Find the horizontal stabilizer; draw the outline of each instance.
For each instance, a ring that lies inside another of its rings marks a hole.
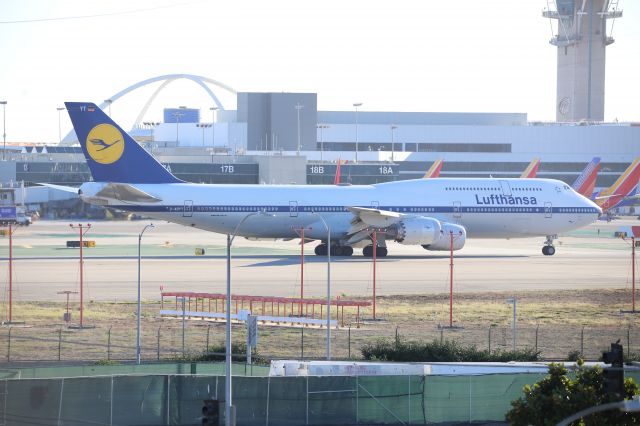
[[[154,203],[161,202],[162,199],[149,194],[129,184],[115,183],[108,183],[99,191],[95,195],[95,197],[101,197],[115,199],[129,203]]]
[[[75,187],[71,187],[59,185],[44,183],[38,183],[38,186],[39,185],[53,189],[70,193],[74,193],[74,194],[78,195],[79,188]]]

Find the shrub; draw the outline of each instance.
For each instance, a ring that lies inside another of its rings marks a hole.
[[[575,350],[568,353],[566,360],[572,362],[576,362],[580,359],[582,359],[581,356],[581,352],[577,350]]]
[[[120,365],[120,362],[112,360],[108,360],[104,359],[103,360],[99,360],[94,362],[94,365],[97,366],[109,366]]]
[[[226,359],[225,352],[225,343],[209,346],[208,351],[204,351],[200,353],[181,355],[174,358],[174,361],[185,362],[204,362],[223,361]],[[246,343],[242,342],[232,342],[232,361],[237,362],[245,362],[246,358]],[[260,356],[255,349],[252,352],[252,363],[268,365],[270,361],[267,359]]]
[[[530,348],[521,349],[516,351],[495,351],[491,353],[484,350],[479,350],[474,346],[463,346],[452,340],[426,342],[408,341],[399,338],[392,340],[386,340],[382,339],[370,344],[366,344],[360,349],[365,360],[372,360],[402,362],[497,362],[520,361],[538,361],[540,352]]]
[[[582,361],[578,361],[574,380],[568,377],[566,368],[561,364],[549,364],[549,373],[544,379],[532,386],[526,385],[523,390],[525,396],[511,403],[513,408],[506,414],[506,420],[512,425],[554,425],[573,414],[584,409],[612,401],[604,390],[603,370],[600,366],[590,367],[585,367]],[[640,417],[639,413],[626,413],[616,410],[612,410],[591,415],[583,419],[581,424],[588,425],[615,425],[638,424]],[[629,377],[625,382],[625,398],[630,398],[638,392],[638,385]]]

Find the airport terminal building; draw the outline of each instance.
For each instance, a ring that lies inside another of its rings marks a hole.
[[[338,160],[342,160],[342,181],[346,183],[365,184],[404,179],[420,178],[435,160],[443,159],[442,177],[518,177],[533,158],[541,158],[538,177],[559,179],[571,184],[591,158],[598,155],[603,161],[596,187],[608,187],[640,152],[640,123],[608,123],[584,121],[565,123],[528,122],[526,113],[371,112],[367,111],[318,111],[316,93],[241,93],[237,94],[238,109],[217,111],[215,122],[202,120],[205,114],[186,108],[165,110],[165,121],[151,126],[143,124],[133,129],[132,134],[179,178],[196,183],[311,184],[333,183]],[[12,147],[0,169],[3,182],[41,182],[74,185],[90,180],[90,176],[78,143],[65,146]]]

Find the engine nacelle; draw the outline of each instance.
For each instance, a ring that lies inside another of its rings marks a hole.
[[[397,224],[395,241],[405,245],[429,245],[436,241],[441,232],[441,223],[436,219],[424,217],[417,217],[401,221]]]
[[[432,251],[449,251],[451,248],[451,234],[453,234],[453,250],[457,250],[462,249],[466,241],[466,229],[460,225],[441,222],[441,231],[433,243],[429,244],[422,244],[424,249]]]

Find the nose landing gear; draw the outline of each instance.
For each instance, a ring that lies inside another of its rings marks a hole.
[[[551,256],[555,254],[555,248],[553,244],[553,240],[557,239],[557,235],[547,235],[546,238],[545,244],[542,248],[542,251],[543,255],[547,256]]]

